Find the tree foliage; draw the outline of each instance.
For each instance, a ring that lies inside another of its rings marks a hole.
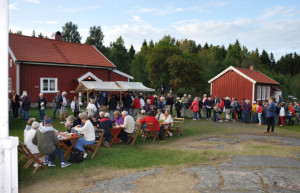
[[[109,59],[110,57],[111,62],[115,64],[118,70],[119,70],[125,73],[130,74],[130,61],[129,54],[124,44],[124,41],[121,36],[115,41],[116,42],[111,43],[110,55]]]
[[[131,74],[134,78],[134,80],[132,81],[141,82],[146,86],[150,86],[150,80],[147,65],[147,59],[145,55],[141,52],[140,52],[136,54],[135,55],[133,61],[132,59],[131,68]]]
[[[63,26],[62,27],[62,39],[65,41],[79,43],[81,43],[81,37],[78,31],[78,27],[75,23],[74,25],[71,21],[69,22],[68,22]]]

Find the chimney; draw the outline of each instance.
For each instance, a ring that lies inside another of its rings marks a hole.
[[[58,30],[57,32],[52,34],[51,38],[55,40],[59,40],[62,41],[62,36],[60,32]]]
[[[254,71],[254,66],[252,64],[250,67],[251,72],[252,71]]]

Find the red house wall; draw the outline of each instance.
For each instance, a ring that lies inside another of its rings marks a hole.
[[[103,69],[86,68],[76,67],[52,66],[41,65],[37,65],[21,64],[21,91],[25,90],[28,92],[28,96],[30,97],[32,102],[36,101],[40,92],[40,78],[58,78],[58,88],[61,92],[66,91],[67,93],[67,100],[71,101],[76,94],[70,93],[70,91],[74,91],[78,85],[76,78],[78,78],[88,72],[92,73],[100,79],[104,81],[108,81],[109,75],[109,70]],[[54,93],[43,93],[47,100],[52,102],[56,94]],[[111,81],[120,80],[124,80],[124,78],[115,75],[114,74],[112,78],[112,72],[111,75]]]
[[[128,81],[128,78],[114,72],[111,72],[110,77],[110,81]]]
[[[239,101],[243,100],[241,99],[243,98],[247,99],[252,100],[252,95],[253,83],[237,73],[233,71],[229,71],[211,83],[211,93],[213,98],[216,94],[217,95],[221,97],[226,97],[235,98]]]

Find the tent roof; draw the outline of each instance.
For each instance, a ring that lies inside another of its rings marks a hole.
[[[81,81],[77,87],[75,91],[75,92],[79,93],[78,92],[97,91],[135,91],[152,92],[156,90],[144,86],[141,82],[122,82],[124,81],[109,82],[101,81],[103,82],[95,81]]]
[[[81,81],[77,87],[75,91],[76,92],[85,92],[93,90],[94,91],[125,91],[127,90],[120,87],[114,82],[108,82],[90,81]]]
[[[116,81],[117,84],[128,91],[139,91],[148,92],[146,91],[150,92],[154,92],[155,90],[151,88],[149,88],[145,86],[140,82],[130,82],[120,81]]]

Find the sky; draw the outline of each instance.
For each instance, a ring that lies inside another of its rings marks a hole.
[[[9,23],[10,29],[14,32],[22,29],[23,35],[31,35],[33,30],[49,37],[56,31],[61,31],[64,24],[70,21],[78,25],[78,30],[82,37],[81,43],[84,43],[89,34],[89,28],[92,26],[101,26],[104,36],[104,44],[107,46],[121,35],[124,40],[127,50],[132,44],[137,52],[139,51],[144,40],[157,42],[165,35],[170,35],[176,39],[180,40],[185,39],[191,39],[202,45],[206,43],[216,45],[223,45],[227,48],[230,43],[234,43],[237,39],[250,50],[258,49],[261,53],[264,48],[270,54],[272,51],[277,61],[282,56],[288,53],[295,52],[300,53],[300,0],[184,0],[111,0],[107,1],[101,0],[9,0]]]

